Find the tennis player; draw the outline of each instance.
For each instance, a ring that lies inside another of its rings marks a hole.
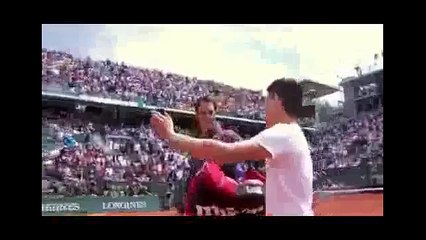
[[[151,124],[160,137],[169,141],[171,147],[191,154],[194,158],[203,159],[211,159],[219,164],[240,162],[249,159],[266,161],[266,214],[272,216],[313,216],[312,204],[313,192],[312,184],[313,180],[313,168],[307,141],[301,128],[297,123],[297,118],[302,108],[303,92],[302,87],[293,79],[280,79],[275,81],[267,88],[268,94],[266,101],[266,129],[249,140],[232,143],[226,143],[212,139],[199,139],[180,134],[174,132],[174,126],[172,118],[167,114],[154,113],[151,119]]]

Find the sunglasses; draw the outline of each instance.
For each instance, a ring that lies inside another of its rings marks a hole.
[[[211,116],[215,113],[214,112],[213,110],[208,110],[210,111],[199,111],[198,114],[203,115],[207,115]]]

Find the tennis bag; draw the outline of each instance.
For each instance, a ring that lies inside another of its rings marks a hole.
[[[265,190],[263,181],[252,179],[244,181],[240,184],[230,177],[225,176],[219,165],[213,162],[206,161],[200,170],[190,181],[186,198],[185,211],[185,215],[190,216],[227,216],[250,215],[265,215]]]

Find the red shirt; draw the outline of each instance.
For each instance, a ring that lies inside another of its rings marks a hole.
[[[212,162],[205,162],[200,170],[190,181],[188,188],[185,210],[185,215],[190,216],[230,216],[242,213],[252,213],[264,215],[264,202],[259,203],[258,200],[247,198],[243,198],[237,195],[237,191],[238,183],[234,180],[226,176],[217,164]]]

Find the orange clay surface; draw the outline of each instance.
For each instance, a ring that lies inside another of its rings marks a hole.
[[[383,216],[383,193],[369,193],[367,194],[361,194],[339,195],[329,197],[316,202],[314,208],[316,216]],[[172,210],[168,211],[146,212],[128,212],[124,213],[116,212],[92,214],[88,214],[88,216],[179,216],[176,210]]]
[[[315,215],[318,216],[383,216],[383,193],[365,193],[363,194],[338,195],[323,199],[318,202],[315,207]]]

